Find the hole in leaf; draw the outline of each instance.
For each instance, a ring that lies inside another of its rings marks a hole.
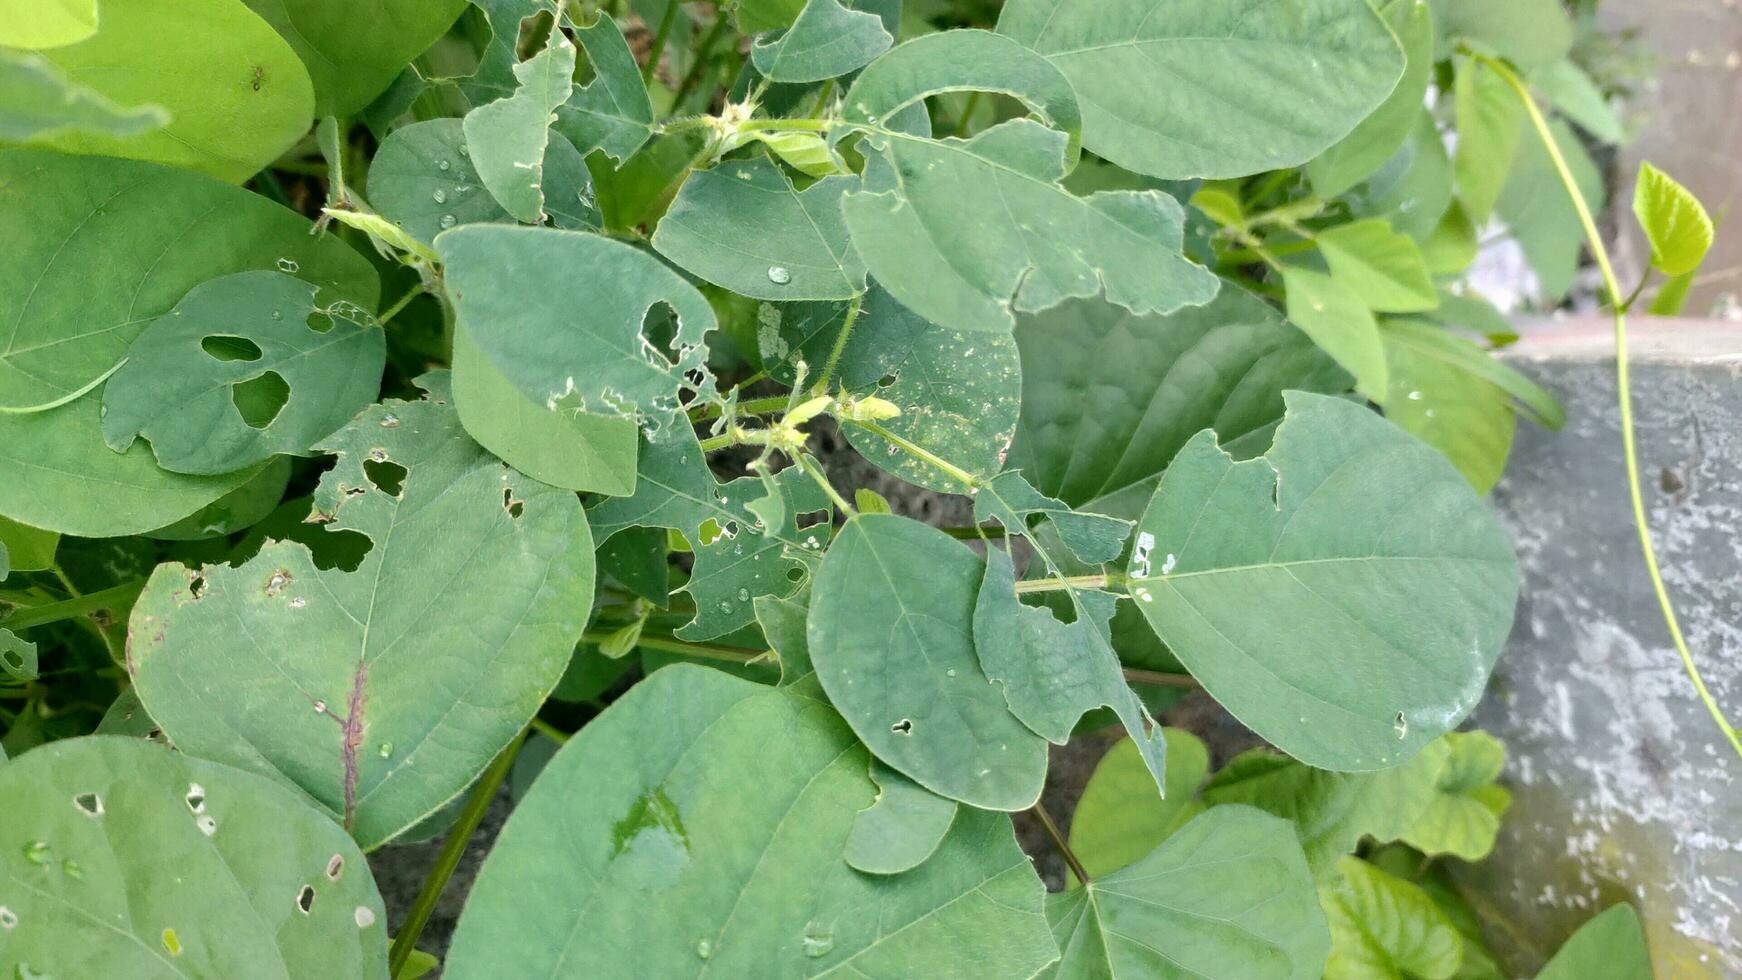
[[[906,735],[911,734],[913,729],[913,722],[909,719],[904,718],[891,726],[892,733]]]
[[[387,460],[368,459],[363,462],[364,473],[371,483],[382,492],[391,496],[398,497],[402,492],[408,471],[405,467]]]
[[[195,574],[190,578],[189,587],[189,592],[192,598],[196,599],[200,598],[206,583],[203,575]]]
[[[227,362],[243,361],[250,362],[259,360],[263,355],[261,348],[254,342],[242,337],[223,335],[213,335],[202,339],[201,348],[209,356],[218,361]]]
[[[511,518],[517,519],[522,516],[524,509],[524,503],[514,498],[512,488],[505,488],[503,494],[503,505]]]
[[[288,401],[290,393],[289,385],[278,372],[268,371],[258,377],[231,386],[232,400],[247,425],[255,429],[264,429],[276,419]]]
[[[334,325],[333,317],[323,311],[317,310],[310,313],[305,322],[307,327],[315,333],[323,334],[330,331]]]
[[[554,25],[554,16],[547,10],[542,10],[537,13],[521,20],[515,44],[516,58],[523,61],[533,56],[545,47]]]
[[[802,581],[805,573],[802,567],[793,567],[787,571],[786,578],[791,582],[796,583]]]
[[[13,929],[18,923],[18,916],[6,906],[0,906],[0,927],[9,930]]]
[[[12,672],[22,672],[25,668],[23,653],[9,649],[0,653],[0,663],[4,663],[5,667]]]
[[[95,817],[103,815],[104,809],[100,795],[93,792],[79,793],[73,798],[74,804],[82,812],[89,816]]]
[[[299,910],[306,915],[312,911],[315,895],[315,891],[312,886],[305,884],[297,894],[296,903]]]
[[[677,335],[680,320],[674,308],[664,301],[657,301],[651,305],[643,316],[641,333],[643,338],[643,350],[651,362],[658,357],[668,368],[673,362],[670,354],[672,342]]]
[[[184,800],[192,813],[199,814],[203,812],[206,800],[205,791],[199,783],[190,784]]]
[[[343,872],[344,866],[344,859],[342,855],[335,853],[328,862],[325,873],[329,880],[337,881]]]
[[[161,934],[161,942],[165,951],[173,957],[181,955],[182,947],[177,934],[173,928],[164,928]]]
[[[802,530],[819,525],[829,523],[831,516],[831,512],[827,510],[819,510],[800,513],[795,516],[797,529]]]
[[[886,375],[879,379],[877,383],[880,388],[887,388],[893,385],[898,378],[894,375]]]

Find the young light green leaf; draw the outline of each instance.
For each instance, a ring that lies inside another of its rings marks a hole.
[[[1341,858],[1337,866],[1340,880],[1321,889],[1320,900],[1330,925],[1331,951],[1323,969],[1326,980],[1353,980],[1375,977],[1412,976],[1445,980],[1456,972],[1461,961],[1462,937],[1426,892],[1411,882],[1393,876],[1353,856]]]
[[[376,309],[378,280],[370,263],[339,239],[310,237],[307,220],[254,194],[196,174],[134,161],[65,155],[24,149],[0,149],[0,239],[10,244],[7,260],[0,264],[0,415],[61,404],[93,389],[122,361],[130,344],[154,318],[169,311],[193,286],[230,273],[279,267],[320,288],[325,296]]]
[[[480,106],[465,116],[462,125],[471,160],[483,185],[508,214],[525,223],[538,224],[545,220],[543,187],[546,155],[554,111],[573,95],[576,49],[563,32],[554,30],[544,50],[512,68],[519,85],[511,96]]]
[[[1360,122],[1348,135],[1308,163],[1305,169],[1315,194],[1323,198],[1337,197],[1374,173],[1390,159],[1407,140],[1421,110],[1433,72],[1435,56],[1433,13],[1426,0],[1388,0],[1378,6],[1380,14],[1402,44],[1406,61],[1403,77],[1381,105]]]
[[[1537,976],[1537,980],[1578,980],[1599,976],[1616,980],[1650,980],[1654,975],[1650,954],[1638,915],[1631,905],[1622,903],[1613,906],[1589,920],[1566,942]]]
[[[1282,415],[1284,389],[1339,393],[1349,388],[1349,376],[1269,304],[1239,287],[1225,284],[1213,302],[1165,316],[1138,316],[1098,300],[1073,301],[1048,312],[1019,319],[1016,336],[1022,355],[1022,414],[1007,466],[1020,470],[1042,492],[1082,510],[1135,519],[1153,493],[1155,481],[1177,451],[1200,429],[1215,428],[1225,448],[1239,456],[1262,453]]]
[[[932,793],[873,758],[870,767],[871,779],[878,785],[878,795],[872,804],[857,814],[845,846],[845,861],[855,869],[869,874],[888,875],[903,874],[919,866],[937,850],[953,824],[959,808],[956,802]]]
[[[1434,309],[1438,304],[1438,295],[1421,253],[1413,240],[1397,232],[1384,219],[1369,219],[1338,225],[1319,234],[1316,240],[1336,280],[1359,296],[1363,303],[1375,312],[1412,312]]]
[[[1138,313],[1166,313],[1213,299],[1219,280],[1182,256],[1184,215],[1176,200],[1159,191],[1103,192],[1079,199],[1056,184],[1065,174],[1067,135],[1023,118],[1002,123],[967,140],[934,141],[886,131],[869,138],[880,150],[879,162],[868,165],[863,191],[846,195],[842,202],[852,240],[873,276],[898,300],[928,320],[956,329],[1001,332],[1013,330],[1015,313],[1037,312],[1072,298],[1105,293],[1108,300]]]
[[[371,546],[355,571],[317,567],[308,548],[293,542],[271,543],[239,566],[210,565],[197,572],[175,564],[159,565],[134,610],[128,663],[143,702],[176,745],[186,751],[263,773],[303,791],[370,849],[393,838],[464,790],[523,726],[558,681],[583,630],[594,592],[593,548],[584,513],[573,492],[542,485],[505,467],[467,438],[454,411],[444,375],[430,375],[426,399],[376,404],[319,447],[339,457],[316,489],[313,517],[328,529],[368,538]],[[216,644],[229,651],[220,663],[206,655]]]
[[[1369,179],[1345,195],[1353,214],[1359,217],[1384,217],[1396,228],[1420,242],[1432,233],[1454,199],[1454,167],[1433,115],[1425,109],[1418,114],[1416,123],[1404,146]]]
[[[1302,0],[1285,5],[1249,0],[1234,3],[1157,5],[1140,0],[1012,0],[1004,6],[997,29],[1051,60],[1070,80],[1083,104],[1085,147],[1129,170],[1161,178],[1232,177],[1300,165],[1344,137],[1392,92],[1404,70],[1404,56],[1387,25],[1364,0]]]
[[[677,664],[639,684],[559,751],[518,807],[470,893],[445,969],[451,978],[639,976],[647,977],[980,974],[1003,977],[1032,975],[1057,955],[1041,913],[1043,888],[1003,816],[964,809],[933,855],[911,872],[894,876],[861,874],[840,858],[858,813],[874,799],[866,753],[810,685],[777,690],[706,668]]]
[[[1536,273],[1540,301],[1551,306],[1574,287],[1585,245],[1582,223],[1541,140],[1532,135],[1521,148],[1496,209]],[[1603,175],[1571,127],[1559,119],[1550,120],[1549,128],[1591,213],[1603,213],[1606,197],[1606,184]]]
[[[93,132],[124,139],[146,133],[166,125],[170,116],[158,105],[122,106],[90,88],[70,83],[58,68],[39,54],[0,49],[0,140],[19,144],[64,133]]]
[[[1505,763],[1505,747],[1487,732],[1449,732],[1444,738],[1446,761],[1436,780],[1437,790],[1404,832],[1395,836],[1428,855],[1451,854],[1467,861],[1478,861],[1492,852],[1501,816],[1510,804],[1510,792],[1495,784]]]
[[[0,516],[0,549],[4,549],[9,555],[11,571],[33,571],[46,570],[53,565],[60,538],[59,533],[40,529]]]
[[[1086,511],[1075,511],[1058,499],[1045,496],[1033,487],[1018,470],[1007,470],[992,479],[975,498],[975,518],[980,522],[996,519],[1013,533],[1028,533],[1030,518],[1039,515],[1049,520],[1061,540],[1080,562],[1091,565],[1111,562],[1121,554],[1134,521]]]
[[[345,832],[272,780],[132,737],[95,736],[61,741],[34,749],[0,767],[0,793],[8,802],[0,881],[5,881],[6,959],[21,976],[300,976],[385,978],[387,974],[386,912],[364,856]]]
[[[156,0],[103,0],[97,33],[83,40],[42,53],[72,83],[118,103],[159,105],[169,113],[169,122],[160,129],[138,135],[120,135],[86,130],[39,138],[38,144],[65,152],[141,159],[199,171],[238,184],[275,159],[306,132],[315,113],[313,92],[308,74],[289,44],[239,0],[182,0],[168,7]]]
[[[150,323],[129,349],[126,361],[104,386],[102,420],[105,441],[117,452],[125,452],[140,435],[147,439],[160,466],[173,472],[215,476],[255,465],[278,453],[298,455],[341,427],[379,394],[385,358],[385,334],[351,304],[316,305],[317,288],[280,271],[241,272],[196,286],[170,311]],[[263,389],[268,402],[258,406],[250,400]]]
[[[1183,729],[1167,728],[1161,731],[1166,742],[1166,769],[1164,792],[1158,796],[1154,779],[1134,739],[1123,739],[1114,744],[1097,764],[1071,817],[1069,844],[1091,878],[1098,879],[1138,861],[1205,809],[1195,797],[1208,772],[1208,753],[1202,741]],[[1069,887],[1081,886],[1073,874],[1066,877]]]
[[[584,157],[599,149],[621,164],[644,145],[653,134],[654,115],[651,102],[635,58],[615,21],[609,16],[600,16],[592,26],[576,29],[575,34],[594,72],[594,79],[585,86],[577,85],[568,101],[557,109],[556,131],[569,139]]]
[[[1627,137],[1624,124],[1594,80],[1571,59],[1562,59],[1532,72],[1529,80],[1533,89],[1555,108],[1597,139],[1605,143],[1619,144]]]
[[[247,0],[248,5],[285,38],[301,59],[312,80],[316,103],[315,115],[351,116],[365,107],[394,81],[407,64],[442,37],[468,4],[463,0]]]
[[[1388,321],[1381,330],[1388,367],[1390,388],[1384,400],[1387,417],[1408,432],[1444,453],[1479,493],[1487,493],[1497,483],[1505,467],[1517,423],[1509,394],[1466,365],[1493,360],[1484,350],[1434,324],[1410,320]]]
[[[1633,211],[1650,244],[1652,265],[1667,276],[1674,277],[1690,273],[1698,269],[1712,245],[1715,233],[1711,219],[1697,198],[1673,178],[1646,161],[1641,166],[1635,190]]]
[[[856,183],[851,177],[827,177],[798,192],[778,165],[763,156],[724,162],[711,169],[692,171],[655,231],[652,244],[661,254],[687,271],[743,296],[772,301],[848,299],[865,290],[865,268],[850,244],[840,205],[841,196]]]
[[[1384,352],[1376,320],[1362,296],[1343,280],[1300,266],[1284,267],[1282,276],[1287,295],[1286,301],[1288,318],[1354,377],[1356,389],[1371,399],[1380,400],[1386,396],[1389,382]]]
[[[1524,106],[1504,79],[1484,62],[1470,58],[1460,63],[1454,84],[1454,103],[1458,138],[1453,161],[1458,198],[1475,225],[1486,225],[1506,184],[1523,141]]]
[[[773,82],[812,82],[839,77],[862,67],[891,47],[894,40],[877,14],[846,9],[838,0],[808,0],[790,28],[774,39],[756,41],[751,50],[752,62],[759,73]]]
[[[787,519],[775,527],[758,526],[750,506],[770,492],[761,477],[750,475],[721,485],[715,480],[688,421],[677,415],[643,437],[635,494],[594,504],[589,515],[601,541],[629,527],[665,527],[681,531],[697,555],[690,580],[683,588],[695,599],[696,617],[676,632],[687,640],[712,639],[755,622],[754,599],[764,596],[788,598],[800,592],[827,540],[826,527],[800,526],[802,516],[831,509],[826,495],[797,467],[789,467],[772,477]]]
[[[0,46],[31,50],[64,46],[84,39],[95,33],[98,25],[97,0],[0,0]]]
[[[1426,238],[1420,241],[1420,254],[1429,274],[1435,278],[1457,277],[1473,265],[1479,253],[1479,232],[1460,203],[1454,201],[1445,211],[1436,227]]]
[[[808,632],[811,656],[824,690],[855,732],[878,758],[937,794],[985,809],[1018,810],[1031,806],[1039,796],[1047,765],[1047,743],[1010,712],[1003,691],[982,672],[972,633],[977,593],[984,573],[980,559],[963,544],[928,526],[892,515],[862,515],[847,522],[829,548],[814,583]],[[910,574],[916,567],[926,569],[924,577]]]
[[[1113,709],[1148,765],[1157,795],[1165,789],[1166,747],[1160,728],[1124,680],[1120,660],[1110,644],[1109,625],[1117,597],[1101,591],[1072,591],[1069,596],[1074,618],[1070,623],[1061,622],[1050,609],[1024,605],[1015,592],[1016,578],[1008,551],[990,548],[973,616],[973,642],[984,676],[1002,691],[1011,713],[1035,733],[1055,744],[1066,744],[1083,714],[1105,705]]]
[[[1188,976],[1227,980],[1313,980],[1319,976],[1331,941],[1301,852],[1280,820],[1248,807],[1219,807],[1196,817],[1135,864],[1076,889],[1048,896],[1047,915],[1064,958],[1048,976],[1060,980],[1117,977]]]
[[[1433,0],[1442,57],[1449,57],[1459,44],[1466,44],[1501,56],[1527,70],[1562,60],[1573,46],[1573,23],[1560,0]]]
[[[1159,636],[1216,699],[1256,733],[1308,765],[1345,772],[1393,767],[1460,722],[1479,699],[1512,619],[1519,573],[1507,535],[1460,474],[1439,454],[1354,402],[1291,391],[1286,416],[1266,457],[1236,463],[1207,431],[1194,438],[1169,466],[1139,527],[1129,575],[1139,608]]]
[[[472,225],[439,235],[436,246],[444,261],[449,296],[472,337],[508,379],[537,404],[604,414],[661,413],[676,407],[680,389],[695,383],[686,375],[706,369],[705,335],[717,325],[708,301],[683,278],[645,251],[598,235],[551,229]],[[650,311],[663,304],[677,316],[677,327],[667,343],[660,345],[643,332]]]
[[[572,490],[622,496],[635,492],[639,430],[633,419],[615,415],[599,415],[573,409],[552,409],[532,401],[505,376],[478,346],[464,325],[457,325],[454,332],[452,379],[456,407],[463,425],[474,440],[521,472],[546,483]]]

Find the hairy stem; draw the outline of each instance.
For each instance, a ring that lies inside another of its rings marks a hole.
[[[859,292],[854,295],[847,310],[844,322],[836,338],[821,374],[812,390],[816,394],[826,393],[830,382],[833,378],[852,332],[861,312],[865,293]]]
[[[1076,588],[1099,589],[1123,585],[1126,580],[1124,575],[1116,573],[1098,575],[1062,576],[1045,579],[1027,580],[1017,582],[1014,589],[1017,594],[1070,590]]]
[[[656,72],[676,16],[681,5],[680,0],[670,0],[660,20],[648,54],[648,59],[642,70],[642,77],[644,84],[650,82]]]
[[[704,643],[692,643],[665,636],[643,634],[637,641],[637,646],[703,659],[708,659],[740,664],[746,664],[766,656],[766,651]],[[582,638],[584,642],[599,643],[611,639],[612,633],[603,631],[587,631]]]
[[[708,56],[730,22],[731,18],[723,3],[716,6],[716,20],[697,48],[692,64],[682,80],[674,96],[672,105],[674,110],[679,109],[694,87],[698,84],[708,65]]]
[[[863,428],[970,488],[978,488],[983,485],[983,481],[939,456],[877,423],[869,420],[842,420]]]
[[[147,580],[139,579],[99,591],[43,605],[17,609],[0,621],[0,626],[16,631],[85,616],[97,611],[126,604],[136,598],[144,588]]]

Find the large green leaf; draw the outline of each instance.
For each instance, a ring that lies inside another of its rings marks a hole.
[[[445,228],[480,222],[510,222],[514,220],[482,185],[472,167],[461,119],[445,118],[416,122],[397,128],[382,143],[370,164],[368,188],[370,202],[385,216],[422,242],[429,243]]]
[[[362,109],[391,84],[409,62],[442,37],[467,5],[466,0],[246,0],[249,6],[280,33],[301,58],[313,82],[317,115],[349,116]]]
[[[751,55],[756,70],[767,79],[777,82],[815,82],[844,75],[867,64],[893,44],[893,38],[877,14],[846,9],[838,0],[808,0],[791,27],[777,37],[753,44]]]
[[[0,826],[0,927],[0,967],[19,977],[129,977],[387,978],[386,913],[363,854],[343,831],[284,788],[260,776],[170,750],[140,737],[92,736],[41,746],[0,767],[0,796],[8,802]]]
[[[355,572],[318,567],[306,546],[275,542],[238,567],[159,565],[133,612],[129,664],[143,703],[176,745],[191,752],[261,772],[301,789],[342,822],[366,848],[391,839],[463,791],[529,719],[560,678],[585,624],[593,593],[593,549],[584,514],[574,493],[537,483],[502,465],[467,438],[450,403],[445,376],[432,375],[426,399],[373,406],[321,447],[339,458],[316,489],[314,515],[328,530],[367,537],[372,545]]]
[[[1387,418],[1446,455],[1479,493],[1488,493],[1502,476],[1516,427],[1516,415],[1507,392],[1467,366],[1473,362],[1493,360],[1488,352],[1434,324],[1410,320],[1385,322],[1381,330],[1388,367],[1389,390],[1384,400]]]
[[[1669,277],[1682,276],[1697,270],[1712,246],[1715,232],[1712,220],[1696,197],[1670,176],[1647,162],[1641,165],[1633,201],[1633,211],[1650,244],[1652,265]]]
[[[337,238],[313,238],[307,220],[258,196],[199,175],[135,161],[64,155],[23,149],[0,149],[0,239],[8,243],[8,259],[0,265],[0,413],[56,405],[90,390],[123,359],[130,344],[151,320],[169,311],[194,285],[243,270],[279,268],[321,288],[326,297],[347,300],[373,312],[378,296],[378,280],[369,262]]]
[[[543,184],[554,111],[572,96],[577,50],[561,31],[553,32],[545,49],[512,69],[519,84],[512,94],[476,108],[461,121],[470,158],[481,182],[506,212],[521,221],[537,225],[545,221]]]
[[[902,874],[919,866],[937,850],[955,821],[959,808],[956,802],[934,794],[874,759],[871,764],[871,777],[878,787],[878,795],[871,805],[857,814],[845,846],[844,857],[848,864],[857,870],[873,874]]]
[[[1541,140],[1533,134],[1523,144],[1495,209],[1519,244],[1537,277],[1539,299],[1550,306],[1572,291],[1586,244],[1583,226],[1554,165]],[[1550,131],[1591,214],[1601,214],[1605,206],[1606,188],[1604,177],[1572,128],[1563,119],[1550,120]]]
[[[1356,289],[1342,278],[1330,276],[1302,266],[1288,265],[1282,271],[1289,319],[1354,376],[1357,390],[1377,401],[1384,398],[1388,390],[1387,365],[1376,321],[1370,308]]]
[[[60,539],[59,533],[39,529],[0,516],[0,549],[4,549],[9,555],[11,571],[33,571],[49,569],[53,564]]]
[[[445,969],[454,980],[489,977],[888,976],[1031,976],[1057,955],[1041,914],[1042,886],[1001,815],[964,809],[930,860],[901,876],[866,875],[853,870],[840,858],[857,813],[874,799],[864,749],[810,686],[777,690],[696,666],[676,665],[639,684],[557,753],[511,817],[470,894]]]
[[[1157,796],[1154,778],[1133,739],[1122,739],[1109,749],[1094,769],[1071,818],[1069,844],[1091,878],[1098,878],[1137,862],[1204,809],[1195,798],[1208,770],[1208,753],[1202,741],[1182,729],[1164,728],[1167,762],[1164,792]],[[1071,886],[1080,885],[1072,874]]]
[[[1048,896],[1047,913],[1064,958],[1048,976],[1064,980],[1124,977],[1199,977],[1214,980],[1309,980],[1320,976],[1329,945],[1325,921],[1298,845],[1278,819],[1248,807],[1220,807],[1196,817],[1138,862],[1079,888]]]
[[[104,386],[102,420],[105,439],[115,451],[125,452],[139,435],[148,439],[159,465],[174,472],[214,475],[249,467],[279,453],[298,455],[341,427],[378,396],[385,359],[384,333],[361,311],[340,301],[317,307],[315,286],[272,269],[232,274],[194,287],[172,311],[154,320],[129,348],[127,360]],[[276,377],[285,398],[266,420],[248,417],[248,386]]]
[[[122,138],[146,133],[164,126],[170,118],[159,105],[118,104],[100,92],[70,83],[59,69],[39,54],[0,49],[0,141],[25,142],[62,133],[94,132]]]
[[[1623,903],[1613,906],[1589,920],[1566,942],[1537,976],[1537,980],[1580,980],[1600,976],[1610,980],[1650,980],[1654,975],[1644,933],[1637,913],[1632,906]]]
[[[1459,473],[1440,454],[1354,402],[1291,391],[1286,416],[1266,457],[1237,463],[1205,431],[1173,460],[1140,524],[1129,573],[1139,607],[1159,636],[1218,701],[1255,732],[1305,763],[1327,769],[1359,772],[1396,765],[1460,722],[1478,701],[1511,623],[1518,586],[1517,564],[1505,531]]]
[[[1088,566],[1114,561],[1122,552],[1134,521],[1091,512],[1074,511],[1057,499],[1044,496],[1027,481],[1020,471],[1006,470],[984,485],[975,500],[976,521],[997,520],[1010,531],[1033,535],[1032,519],[1042,517],[1049,521],[1052,531],[1078,561]],[[1036,548],[1050,567],[1056,561],[1048,551]]]
[[[589,233],[480,224],[458,228],[438,236],[437,249],[444,260],[449,296],[476,343],[524,394],[547,407],[585,410],[601,414],[663,413],[676,407],[680,388],[693,384],[685,375],[706,368],[705,335],[716,326],[713,310],[698,290],[656,258],[630,245]],[[662,346],[642,332],[650,310],[660,304],[670,307],[679,322],[674,335]]]
[[[553,410],[534,402],[510,382],[477,345],[464,325],[457,325],[454,334],[452,382],[459,418],[472,438],[523,473],[556,487],[621,496],[633,493],[636,485],[638,429],[634,419],[613,415],[597,415],[570,409]]]
[[[1073,301],[1045,313],[1020,319],[1016,333],[1022,360],[1022,412],[1008,466],[1021,471],[1042,492],[1082,509],[1135,519],[1152,494],[1155,482],[1178,450],[1200,429],[1214,428],[1226,448],[1240,456],[1263,452],[1283,411],[1283,389],[1336,393],[1349,388],[1349,376],[1269,304],[1236,286],[1224,285],[1214,302],[1165,316],[1137,316],[1100,300]]]
[[[44,146],[75,153],[129,157],[198,170],[236,184],[246,179],[276,158],[307,131],[314,114],[314,98],[308,73],[287,42],[239,0],[181,0],[169,6],[154,0],[103,0],[97,34],[76,43],[43,52],[70,82],[122,104],[151,104],[163,107],[171,118],[165,127],[142,135],[120,136],[88,131],[66,132],[38,140]]]
[[[556,131],[567,137],[584,156],[599,149],[622,164],[652,137],[654,117],[651,102],[633,53],[611,16],[600,16],[592,26],[574,31],[595,74],[586,86],[576,86],[569,100],[557,110]]]
[[[1391,94],[1404,70],[1404,56],[1389,28],[1364,0],[1298,0],[1288,3],[1242,0],[1217,3],[1158,4],[1150,0],[1010,0],[1001,13],[998,30],[1047,57],[1071,80],[1083,107],[1085,147],[1129,170],[1162,178],[1233,177],[1305,163],[1342,138]]]
[[[1182,255],[1184,217],[1178,202],[1160,191],[1111,191],[1078,198],[1056,184],[1066,173],[1067,135],[1026,119],[1004,122],[967,140],[934,141],[884,129],[867,138],[881,153],[867,168],[863,190],[841,200],[853,243],[873,276],[899,301],[927,319],[954,329],[1005,332],[1014,328],[1014,314],[1041,311],[1071,298],[1104,294],[1110,301],[1138,313],[1166,313],[1213,300],[1219,281]]]
[[[1462,940],[1454,926],[1426,892],[1412,882],[1393,876],[1356,857],[1343,857],[1338,864],[1339,880],[1321,889],[1321,901],[1330,925],[1332,945],[1323,973],[1326,980],[1388,980],[1415,976],[1427,980],[1447,980],[1458,970],[1462,957]]]
[[[1443,740],[1446,747],[1445,763],[1438,773],[1434,795],[1399,838],[1426,854],[1451,854],[1469,862],[1482,859],[1491,852],[1498,832],[1500,817],[1510,804],[1510,792],[1495,784],[1505,763],[1503,744],[1483,731],[1448,733]]]
[[[1439,304],[1438,295],[1419,248],[1408,236],[1398,233],[1384,219],[1368,219],[1339,225],[1320,233],[1316,239],[1334,278],[1354,292],[1371,310],[1381,312],[1415,312],[1434,309]]]
[[[1403,76],[1386,100],[1340,141],[1309,162],[1305,170],[1315,193],[1321,197],[1333,197],[1343,193],[1380,168],[1404,144],[1421,110],[1432,75],[1435,52],[1432,11],[1423,0],[1387,0],[1379,6],[1379,12],[1402,43],[1407,62]]]
[[[291,475],[290,456],[277,456],[270,460],[246,483],[203,508],[169,525],[149,531],[149,536],[160,540],[177,541],[196,541],[228,535],[251,527],[263,521],[277,509],[282,501]]]
[[[850,177],[828,177],[798,192],[778,164],[761,155],[723,163],[711,169],[692,171],[655,231],[652,244],[662,255],[691,273],[743,296],[773,301],[847,299],[865,290],[865,268],[850,244],[840,205],[841,196],[856,182]]]
[[[97,0],[0,0],[0,46],[29,49],[58,47],[84,39],[95,33],[98,23]]]
[[[1039,796],[1047,764],[1047,742],[1012,715],[1000,687],[988,680],[980,665],[972,635],[976,597],[983,574],[983,563],[970,549],[934,528],[892,515],[862,515],[847,522],[829,548],[813,586],[808,632],[811,657],[824,689],[855,732],[879,759],[936,793],[978,807],[1013,811],[1031,806]]]

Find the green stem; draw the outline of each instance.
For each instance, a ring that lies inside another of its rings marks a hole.
[[[1522,79],[1499,59],[1472,52],[1472,56],[1494,70],[1517,94],[1562,183],[1578,217],[1608,293],[1613,313],[1616,349],[1616,375],[1624,457],[1631,506],[1645,564],[1662,615],[1685,670],[1703,704],[1738,756],[1742,758],[1742,740],[1708,689],[1682,633],[1674,607],[1663,580],[1647,520],[1638,466],[1627,349],[1626,309],[1612,264],[1591,212],[1547,122]]]
[[[700,440],[700,446],[703,453],[707,453],[732,446],[736,444],[734,433],[730,431],[719,435]]]
[[[637,640],[637,646],[674,653],[701,659],[708,659],[739,664],[747,664],[766,657],[765,651],[703,643],[693,643],[662,636],[644,635]],[[610,638],[613,633],[602,631],[589,631],[583,634],[582,641],[590,643],[600,643]]]
[[[384,325],[405,309],[411,302],[426,290],[421,282],[411,288],[380,315],[376,318],[378,324]]]
[[[1037,818],[1054,847],[1060,854],[1080,884],[1086,885],[1091,883],[1091,879],[1055,823],[1038,800],[1030,810]]]
[[[826,132],[834,126],[834,120],[823,118],[795,118],[791,119],[753,119],[742,122],[738,127],[741,131],[779,132]]]
[[[147,581],[140,579],[96,592],[45,605],[18,609],[0,621],[0,626],[16,631],[81,617],[106,608],[122,605],[135,599],[144,588]]]
[[[882,438],[918,459],[930,465],[968,487],[977,489],[984,484],[981,480],[928,450],[887,429],[878,423],[866,420],[842,420],[863,428]]]
[[[951,537],[960,540],[1002,539],[1007,537],[1007,530],[1000,525],[983,526],[951,527],[942,527],[938,529]]]
[[[1045,579],[1026,580],[1017,582],[1014,589],[1017,594],[1059,591],[1067,591],[1075,588],[1104,589],[1110,586],[1122,586],[1127,578],[1118,572],[1098,575],[1062,576]]]
[[[530,727],[535,731],[556,742],[560,745],[566,743],[572,735],[562,731],[541,718],[535,716],[530,723]]]
[[[1189,689],[1198,689],[1203,686],[1197,679],[1188,674],[1179,674],[1128,668],[1122,671],[1127,682],[1155,686]]]
[[[680,107],[691,91],[699,82],[706,68],[708,55],[732,19],[722,3],[716,6],[716,20],[697,48],[692,64],[682,80],[674,96],[672,106],[674,111]]]
[[[502,783],[510,771],[514,760],[525,739],[527,730],[523,729],[496,758],[481,776],[422,886],[390,950],[389,977],[399,978],[447,883],[468,846],[471,838]]]
[[[959,138],[965,138],[968,134],[968,130],[974,113],[977,108],[983,93],[977,89],[970,92],[966,100],[961,114],[957,121],[954,135]]]
[[[788,396],[774,396],[742,401],[737,405],[736,410],[739,414],[752,415],[768,414],[784,411],[791,401]],[[716,404],[709,404],[690,411],[690,418],[692,422],[706,421],[720,416],[723,410],[721,406]]]
[[[858,516],[856,510],[834,488],[821,468],[806,453],[800,452],[793,455],[794,462],[804,470],[825,492],[841,512],[849,518]]]
[[[670,0],[657,28],[649,51],[647,63],[642,67],[642,78],[644,83],[650,82],[655,74],[681,3],[677,0]]]
[[[818,381],[812,389],[813,394],[823,394],[827,392],[828,386],[834,375],[862,308],[864,292],[855,293],[847,310],[844,322],[836,338]]]

